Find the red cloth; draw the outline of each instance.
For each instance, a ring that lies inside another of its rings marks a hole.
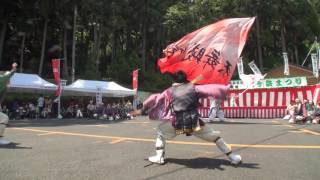
[[[210,84],[214,83],[227,84],[230,80],[234,71],[239,58],[246,41],[248,33],[256,17],[250,18],[233,18],[222,20],[218,22],[204,27],[186,35],[176,42],[169,45],[164,51],[165,57],[158,60],[158,65],[162,73],[168,72],[173,73],[177,72],[178,70],[182,70],[187,74],[187,78],[190,82],[201,74],[204,78],[197,84]]]
[[[137,90],[138,86],[138,69],[137,69],[133,71],[132,74],[132,79],[133,77],[132,81],[132,85],[134,90]]]
[[[52,65],[54,78],[57,85],[56,96],[59,96],[60,94],[60,59],[52,59]]]

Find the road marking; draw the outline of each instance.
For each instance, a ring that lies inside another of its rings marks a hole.
[[[300,131],[310,134],[314,135],[318,135],[319,137],[320,133],[313,131],[305,129],[299,129]]]
[[[90,134],[78,133],[74,133],[58,131],[50,131],[38,129],[24,128],[9,128],[12,130],[28,131],[32,132],[49,133],[53,133],[57,134],[73,136],[86,137],[94,138],[107,139],[121,139],[142,142],[152,142],[156,141],[154,139],[138,138],[125,137],[115,136],[95,135]],[[243,147],[252,148],[270,148],[289,149],[320,149],[320,145],[274,145],[270,144],[270,145],[249,144],[227,144],[233,147],[240,147],[245,148]],[[200,142],[180,141],[176,141],[170,140],[166,142],[173,144],[188,145],[213,146],[215,144],[211,143]]]
[[[50,132],[46,133],[38,134],[38,136],[43,136],[47,135],[58,134],[55,132]]]
[[[317,132],[310,130],[302,128],[303,129],[296,129],[296,132],[300,131],[301,132],[305,133],[319,136],[320,134],[319,132]],[[280,123],[276,125],[272,125],[275,126],[284,126],[292,128],[296,128],[296,127],[292,125],[284,124],[281,123],[276,121],[271,121],[274,123]],[[289,131],[287,132],[291,132],[293,131]]]
[[[111,141],[109,144],[114,144],[122,142],[126,140],[125,138],[119,138],[121,139],[116,139]]]
[[[151,122],[120,122],[123,124],[149,124]]]
[[[303,131],[295,130],[291,130],[287,132],[294,133],[305,133]]]
[[[86,126],[99,127],[111,127],[108,125],[101,124],[97,125],[88,125]]]

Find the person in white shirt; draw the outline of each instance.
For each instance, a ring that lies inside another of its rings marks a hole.
[[[211,97],[210,99],[210,103],[209,118],[209,122],[213,121],[217,116],[220,121],[225,121],[224,113],[223,112],[220,108],[221,102],[221,100],[217,99],[215,99]]]
[[[45,100],[43,96],[44,95],[40,95],[40,96],[37,101],[37,108],[38,106],[40,117],[42,115],[43,107],[44,109]]]

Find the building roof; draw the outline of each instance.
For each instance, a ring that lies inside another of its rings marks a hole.
[[[308,68],[301,66],[290,64],[289,65],[289,75],[284,75],[284,65],[280,66],[270,70],[267,74],[265,78],[279,78],[290,77],[305,76],[307,79],[308,85],[316,84],[318,83],[318,79],[317,78],[313,76],[313,71]]]

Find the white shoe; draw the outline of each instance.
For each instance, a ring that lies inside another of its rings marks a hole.
[[[7,145],[11,143],[11,142],[6,140],[2,138],[0,138],[0,145]]]
[[[154,155],[156,156],[152,156],[148,158],[149,161],[153,163],[160,164],[161,164],[161,165],[165,163],[164,157],[162,156]]]
[[[236,165],[240,164],[242,159],[240,155],[235,154],[231,153],[232,154],[228,155],[229,160],[230,158],[231,164]]]

